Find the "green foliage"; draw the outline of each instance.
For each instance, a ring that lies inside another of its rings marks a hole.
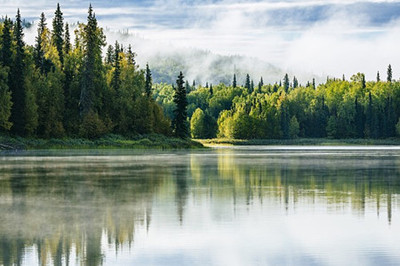
[[[186,91],[184,84],[184,77],[181,71],[180,73],[177,80],[177,86],[175,90],[174,99],[175,106],[174,113],[173,127],[174,133],[176,137],[185,138],[189,136],[187,121],[187,104],[188,106]]]
[[[300,131],[300,127],[298,122],[296,116],[293,116],[290,121],[289,128],[289,135],[291,139],[297,138],[299,135]]]
[[[92,139],[98,138],[106,133],[107,131],[106,127],[104,123],[100,118],[98,114],[91,110],[84,116],[79,132],[81,137]]]
[[[11,99],[11,93],[8,88],[7,81],[7,68],[5,67],[1,67],[0,65],[0,132],[9,130],[11,128],[12,124],[9,120],[11,113],[12,102]]]

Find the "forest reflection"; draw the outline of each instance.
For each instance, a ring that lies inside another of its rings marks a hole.
[[[0,158],[0,265],[21,265],[29,263],[24,259],[27,252],[34,253],[38,265],[102,265],[107,255],[104,247],[112,247],[117,254],[120,248],[134,248],[135,235],[138,231],[151,231],[154,208],[167,208],[175,218],[176,225],[180,225],[185,222],[189,199],[194,197],[200,205],[205,201],[217,202],[225,208],[279,208],[284,215],[291,215],[296,209],[318,207],[330,213],[340,213],[349,208],[354,215],[362,216],[372,211],[379,216],[384,216],[388,223],[392,223],[392,208],[399,207],[400,177],[400,158],[395,154],[384,155],[372,153],[368,156],[355,152],[306,153],[265,152],[222,149],[212,151],[132,154],[121,156],[113,154],[109,155],[75,156],[51,154],[44,156],[23,156],[7,155]]]

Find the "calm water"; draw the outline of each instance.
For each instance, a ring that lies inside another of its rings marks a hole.
[[[400,149],[391,147],[333,147],[321,148],[299,147],[239,147],[235,148],[221,148],[205,151],[72,151],[0,153],[0,265],[239,265],[400,265]]]

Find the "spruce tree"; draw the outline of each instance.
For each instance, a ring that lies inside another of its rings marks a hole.
[[[313,78],[312,85],[314,89],[316,89],[316,85],[315,78]]]
[[[289,89],[290,84],[289,83],[289,78],[287,72],[284,77],[283,83],[284,91],[287,93]]]
[[[378,83],[379,81],[380,83],[380,74],[378,70],[377,75],[376,79]]]
[[[176,82],[177,82],[177,86],[175,89],[174,99],[173,100],[176,106],[174,112],[173,128],[175,136],[181,138],[185,138],[189,135],[188,132],[188,127],[186,122],[187,118],[187,104],[188,106],[186,91],[184,84],[184,77],[181,71],[180,73]]]
[[[84,28],[84,54],[81,78],[80,114],[82,117],[89,113],[90,110],[93,110],[95,104],[99,104],[103,88],[104,90],[105,80],[103,71],[102,58],[102,48],[105,43],[105,38],[102,31],[97,27],[97,20],[93,12],[92,6],[90,4],[88,12],[87,24]]]
[[[389,65],[387,71],[387,82],[392,82],[392,68],[390,64]]]
[[[250,81],[250,77],[248,73],[246,76],[245,86],[244,87],[249,90],[250,90],[250,85],[251,87]]]
[[[134,66],[136,65],[135,58],[136,54],[132,51],[132,48],[130,44],[129,44],[127,53],[127,57],[128,65],[132,65]]]
[[[53,25],[52,36],[52,42],[55,47],[56,47],[59,57],[61,63],[63,66],[64,60],[63,50],[64,42],[63,38],[64,30],[63,18],[63,14],[61,11],[59,3],[58,2],[57,7],[57,8],[55,12],[55,16],[53,20],[52,27]]]
[[[111,45],[109,45],[106,53],[106,57],[105,60],[106,64],[112,65],[114,61],[114,47]]]
[[[14,29],[14,38],[16,42],[16,49],[14,62],[11,69],[10,76],[10,88],[12,95],[13,107],[12,105],[11,121],[13,124],[12,130],[15,134],[20,135],[25,135],[25,96],[24,75],[25,65],[24,61],[25,57],[25,50],[24,48],[25,44],[23,40],[24,35],[21,17],[19,9],[18,8]]]
[[[299,84],[298,85],[298,81],[296,77],[294,75],[293,82],[293,88],[297,88]]]
[[[367,88],[366,87],[366,85],[365,74],[362,74],[361,81],[362,90],[363,89]]]
[[[234,88],[238,87],[237,86],[236,74],[234,74],[233,78],[232,87]]]
[[[69,29],[69,25],[67,22],[65,25],[64,46],[64,53],[63,51],[64,56],[65,56],[69,54],[71,50],[71,45]]]
[[[121,78],[120,80],[121,72],[121,67],[120,63],[121,63],[120,51],[120,47],[118,41],[115,42],[114,51],[114,71],[113,73],[111,85],[115,92],[119,95],[121,83]]]
[[[262,88],[264,84],[263,79],[261,76],[260,81],[258,84],[258,93],[261,93],[262,92]]]
[[[253,80],[251,80],[250,87],[250,92],[252,93],[254,90],[254,84]]]
[[[145,88],[146,96],[150,99],[152,96],[152,76],[151,71],[149,67],[148,63],[146,64],[145,81]],[[186,80],[186,86],[188,89],[189,85],[189,84]]]
[[[42,73],[45,73],[45,59],[44,54],[45,56],[44,45],[44,41],[43,39],[45,36],[47,28],[46,17],[45,19],[45,15],[42,11],[40,18],[40,20],[38,26],[38,31],[37,29],[38,34],[36,38],[35,51],[34,55],[36,67],[40,69]]]
[[[6,17],[5,16],[5,20],[4,20],[2,33],[0,36],[0,61],[4,67],[5,66],[11,69],[12,63],[12,49],[11,51],[12,43],[12,33],[11,35],[12,29],[12,22],[10,18]]]

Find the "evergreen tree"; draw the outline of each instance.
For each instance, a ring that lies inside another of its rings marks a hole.
[[[314,89],[316,89],[316,85],[315,78],[313,78],[312,85]]]
[[[127,53],[127,57],[128,65],[131,65],[136,66],[135,58],[136,54],[132,51],[132,48],[130,44],[129,44]]]
[[[297,88],[299,84],[298,85],[298,81],[296,77],[294,75],[293,82],[293,88]]]
[[[16,42],[16,49],[14,62],[11,69],[10,74],[10,88],[12,95],[13,106],[12,107],[11,121],[13,125],[12,129],[15,134],[20,135],[25,135],[25,96],[24,79],[25,61],[24,63],[25,55],[25,50],[24,48],[25,44],[23,40],[24,35],[21,17],[19,9],[18,8],[14,29],[14,38]]]
[[[377,75],[376,79],[378,83],[379,81],[380,83],[380,74],[378,70]]]
[[[114,47],[111,45],[109,45],[106,53],[106,57],[105,60],[106,64],[112,65],[114,62],[114,57],[115,59],[114,52]]]
[[[209,90],[211,97],[213,94],[213,86],[214,85],[210,84],[210,90]]]
[[[121,67],[120,62],[121,64],[120,47],[118,41],[115,42],[114,53],[114,69],[111,86],[117,94],[117,97],[119,97],[120,88],[121,84],[121,78],[120,80],[121,72]]]
[[[342,80],[343,81],[347,80],[345,79],[345,75],[343,73]]]
[[[150,99],[152,96],[152,76],[151,71],[149,67],[148,62],[146,65],[145,82],[145,86],[146,96]],[[189,84],[186,80],[186,87],[189,88]]]
[[[366,85],[365,74],[362,74],[361,81],[362,90],[363,89],[367,88],[366,87]]]
[[[90,4],[88,12],[87,24],[84,28],[84,57],[83,68],[81,76],[81,85],[80,108],[80,113],[82,117],[87,114],[92,110],[94,111],[91,115],[93,119],[97,117],[94,108],[98,105],[101,98],[101,93],[104,88],[105,79],[104,78],[103,67],[101,63],[102,48],[105,44],[105,38],[102,31],[97,27],[97,20],[93,12],[92,6]]]
[[[45,59],[44,54],[45,56],[44,45],[44,38],[46,38],[47,26],[45,15],[44,13],[41,13],[40,22],[39,20],[38,29],[38,34],[36,38],[35,51],[35,55],[34,53],[36,67],[40,69],[42,73],[45,73]]]
[[[251,87],[250,81],[250,77],[248,73],[246,76],[245,86],[244,87],[249,90],[250,90],[250,85]]]
[[[234,74],[233,78],[232,87],[234,88],[238,87],[237,86],[236,74]]]
[[[392,68],[390,64],[389,65],[387,71],[387,82],[392,82]]]
[[[57,7],[57,8],[55,12],[55,16],[53,20],[52,27],[53,25],[52,36],[52,43],[56,48],[59,56],[59,60],[63,66],[64,60],[63,50],[64,42],[63,38],[64,30],[63,18],[63,14],[61,11],[59,3],[58,2]]]
[[[67,22],[65,25],[64,46],[64,53],[63,51],[64,56],[68,55],[70,53],[71,49],[71,43],[70,39],[69,26]]]
[[[287,93],[289,89],[290,84],[288,83],[290,83],[289,80],[288,74],[285,74],[283,82],[284,91]]]
[[[180,73],[177,80],[177,86],[175,89],[174,99],[173,100],[176,106],[174,112],[173,130],[176,137],[184,138],[188,137],[187,114],[187,104],[188,106],[186,91],[184,84],[184,77],[181,71]]]
[[[254,84],[253,80],[251,80],[250,87],[250,92],[252,93],[254,90]]]
[[[262,88],[264,84],[263,79],[261,76],[260,82],[258,84],[258,93],[261,93],[262,92]]]
[[[12,43],[12,22],[10,18],[5,17],[3,24],[2,34],[0,36],[0,61],[4,67],[5,66],[11,69],[12,63],[12,49],[11,51]]]

